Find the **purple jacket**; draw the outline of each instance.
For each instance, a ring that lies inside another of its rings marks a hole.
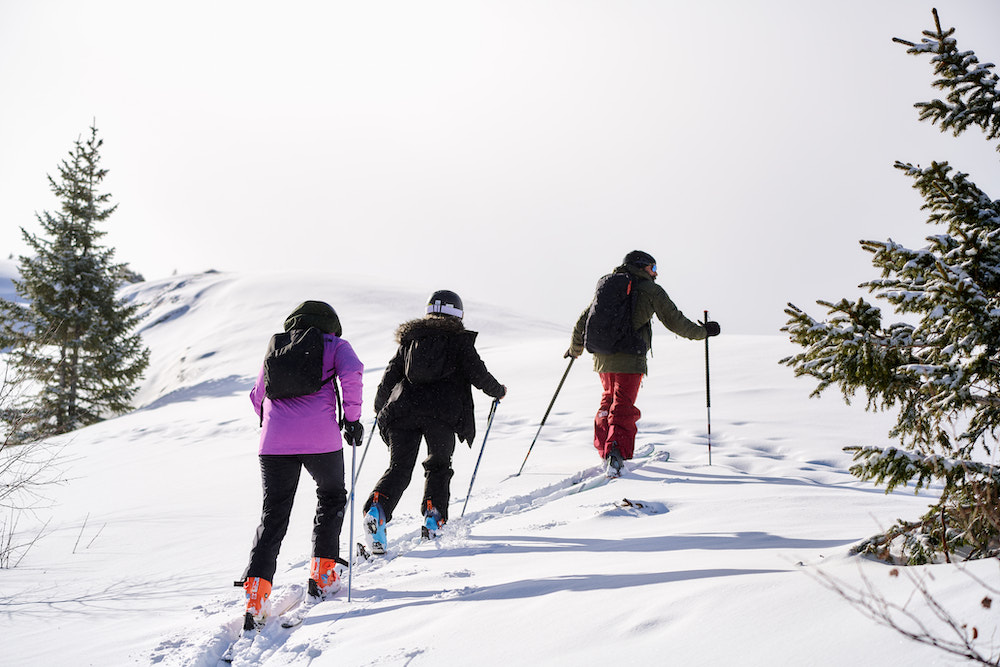
[[[319,392],[306,396],[272,401],[266,398],[262,367],[249,397],[258,416],[263,405],[263,421],[258,454],[312,454],[332,452],[343,448],[343,441],[337,419],[337,401],[333,382],[327,383]],[[345,421],[358,421],[361,415],[363,365],[348,342],[332,334],[324,334],[323,376],[328,378],[335,370],[341,386]]]

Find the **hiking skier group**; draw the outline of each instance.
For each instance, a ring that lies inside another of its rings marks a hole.
[[[287,530],[301,471],[304,467],[316,484],[316,503],[307,594],[316,600],[331,596],[339,590],[340,536],[347,504],[343,442],[355,447],[362,443],[364,431],[361,421],[363,365],[346,339],[334,308],[321,301],[305,301],[284,321],[284,332],[274,336],[249,398],[261,422],[259,453],[263,502],[260,524],[255,533],[248,563],[240,582],[246,593],[244,632],[254,632],[263,626],[281,544]],[[448,520],[453,455],[457,440],[471,445],[476,433],[472,386],[499,401],[508,391],[489,371],[475,348],[477,333],[463,327],[464,308],[459,295],[446,289],[432,293],[424,316],[400,324],[394,335],[399,347],[385,369],[374,400],[378,429],[389,450],[389,465],[363,505],[363,523],[373,554],[384,554],[387,546],[386,528],[416,466],[422,439],[428,455],[423,461],[424,487],[420,510],[424,518],[423,535],[431,538]],[[632,458],[640,412],[635,403],[651,345],[653,316],[672,332],[695,341],[720,334],[717,322],[695,323],[684,316],[657,283],[656,259],[644,251],[631,251],[614,271],[599,280],[593,301],[577,320],[565,358],[578,358],[585,350],[592,353],[603,391],[594,423],[594,445],[610,476],[620,475],[625,460]]]

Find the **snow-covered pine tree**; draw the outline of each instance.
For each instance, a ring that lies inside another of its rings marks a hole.
[[[1000,472],[996,467],[1000,418],[1000,206],[962,173],[954,172],[946,161],[924,168],[899,162],[894,166],[912,179],[930,214],[927,222],[941,230],[926,239],[929,245],[914,251],[892,241],[861,241],[882,277],[861,285],[911,321],[883,325],[881,310],[864,300],[819,301],[828,311],[828,319],[819,322],[790,303],[785,331],[804,351],[781,361],[799,374],[819,380],[814,396],[836,384],[847,402],[859,391],[867,397],[867,410],[896,409],[899,417],[889,436],[899,442],[899,448],[847,447],[854,455],[853,475],[884,485],[889,490],[912,483],[918,491],[933,482],[944,486],[940,498],[919,521],[904,521],[859,546],[860,551],[922,564],[957,554],[971,558],[1000,555]],[[897,39],[912,55],[930,55],[936,77],[934,87],[948,92],[946,99],[917,104],[921,117],[957,135],[977,125],[989,140],[1000,138],[1000,96],[992,64],[981,64],[972,51],[959,51],[953,28],[943,31],[935,9],[935,29],[927,31],[919,44]]]
[[[101,141],[92,125],[87,141],[79,139],[59,167],[58,179],[48,176],[51,190],[61,202],[59,212],[36,215],[45,235],[34,235],[21,227],[23,237],[35,254],[19,258],[20,279],[14,285],[26,304],[0,299],[0,348],[10,348],[9,363],[38,386],[26,404],[6,407],[5,421],[19,423],[20,437],[27,440],[50,434],[64,433],[128,409],[138,381],[150,358],[135,329],[137,306],[126,303],[115,295],[126,276],[134,275],[126,265],[113,263],[114,250],[97,243],[106,234],[97,227],[115,211],[109,195],[98,190],[108,171],[99,167]]]

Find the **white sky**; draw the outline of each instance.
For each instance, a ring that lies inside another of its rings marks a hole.
[[[45,180],[96,117],[109,191],[120,206],[105,228],[119,257],[151,280],[177,272],[306,268],[393,277],[418,290],[455,289],[471,309],[484,300],[571,326],[590,298],[595,280],[635,247],[657,256],[661,283],[692,320],[708,308],[726,332],[777,333],[787,300],[820,314],[813,301],[857,295],[856,285],[874,274],[858,239],[890,237],[917,246],[930,231],[909,180],[892,168],[893,161],[950,160],[995,198],[1000,196],[1000,155],[976,133],[956,140],[917,120],[912,103],[934,97],[929,60],[910,56],[890,38],[919,39],[937,6],[944,24],[957,27],[959,44],[988,62],[1000,62],[1000,1],[986,0],[801,2],[796,0],[468,2],[179,2],[0,0],[0,254],[23,253],[19,228],[39,232],[34,213],[58,208]]]

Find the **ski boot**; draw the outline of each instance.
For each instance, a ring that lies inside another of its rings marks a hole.
[[[377,500],[372,505],[365,516],[364,521],[365,529],[371,540],[371,550],[372,554],[385,555],[387,547],[387,540],[385,526],[385,514]]]
[[[272,586],[270,581],[257,577],[250,577],[245,580],[243,587],[246,593],[246,609],[243,629],[245,633],[254,632],[259,632],[264,625],[266,618],[266,604],[271,592]]]
[[[424,512],[424,524],[421,529],[422,539],[428,540],[436,537],[439,529],[443,526],[445,522],[442,518],[440,513],[437,509],[433,507],[431,500],[425,500],[426,506]]]
[[[612,442],[606,457],[606,475],[610,478],[616,478],[621,476],[621,472],[624,466],[624,460],[616,443]]]
[[[310,577],[308,581],[308,596],[321,600],[331,599],[342,587],[335,568],[338,562],[334,559],[314,557],[311,560]]]

